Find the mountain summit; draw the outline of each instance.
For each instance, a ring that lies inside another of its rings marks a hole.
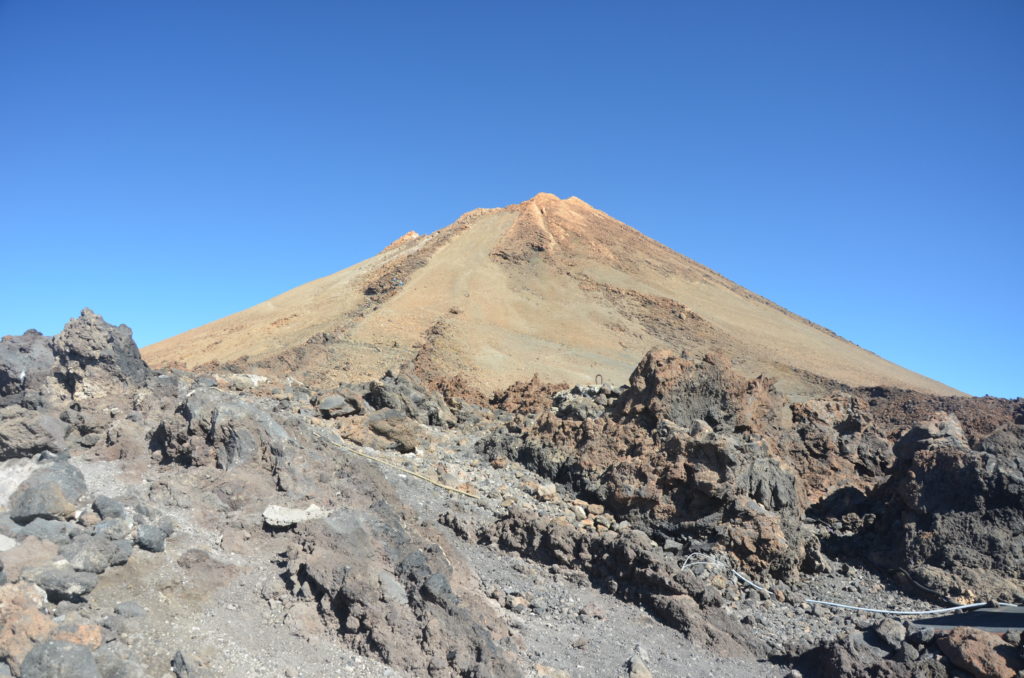
[[[310,282],[253,307],[145,348],[142,355],[153,366],[179,365],[191,368],[218,363],[253,372],[286,370],[313,385],[370,379],[395,366],[410,365],[429,379],[461,378],[462,383],[487,393],[536,374],[548,382],[624,383],[642,355],[654,347],[725,356],[741,374],[773,376],[784,390],[794,394],[812,393],[827,379],[854,386],[889,386],[947,395],[957,391],[883,359],[749,291],[576,198],[541,193],[526,201],[498,209],[476,209],[430,235],[406,234],[372,258],[324,278]]]

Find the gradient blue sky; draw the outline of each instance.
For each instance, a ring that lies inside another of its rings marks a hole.
[[[469,209],[517,203],[540,191],[575,195],[756,292],[898,363],[975,395],[1024,396],[1024,222],[1024,3],[1019,0],[599,3],[342,2],[261,0],[0,0],[0,231],[4,252],[0,335],[36,329],[53,334],[84,305],[132,329],[142,346],[236,311],[370,256],[407,230],[435,231]]]

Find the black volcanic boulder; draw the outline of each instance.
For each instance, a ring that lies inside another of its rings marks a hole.
[[[393,409],[425,425],[445,427],[453,426],[457,420],[439,393],[429,391],[415,378],[402,374],[398,374],[388,371],[384,377],[369,384],[368,391],[364,397],[366,403],[376,409]]]
[[[440,547],[409,531],[383,500],[366,510],[338,509],[327,518],[306,522],[296,528],[301,547],[290,552],[289,568],[297,586],[311,591],[323,613],[336,616],[340,634],[355,648],[376,654],[397,669],[415,675],[446,676],[492,676],[496,678],[521,675],[517,667],[495,637],[509,639],[508,629],[479,592],[464,587],[471,580],[463,565],[450,559]]]
[[[972,600],[1024,598],[1024,485],[1024,457],[1011,429],[1004,429],[995,445],[979,444],[999,452],[971,449],[957,419],[950,415],[942,415],[909,431],[895,446],[899,461],[891,479],[878,493],[887,506],[877,522],[879,526],[872,558],[884,567],[905,567],[919,582],[954,599]]]
[[[9,499],[10,518],[23,525],[37,518],[66,518],[71,516],[78,507],[78,502],[88,489],[81,471],[68,462],[60,461],[36,470],[20,484]]]
[[[36,645],[26,656],[21,665],[20,674],[23,678],[102,678],[94,658],[86,646],[58,640],[46,640]]]
[[[166,456],[188,463],[200,465],[214,463],[221,468],[228,468],[236,464],[254,461],[269,461],[285,453],[290,443],[290,435],[269,411],[235,394],[222,391],[213,387],[201,387],[193,390],[176,410],[176,416],[165,421],[152,435],[151,445],[163,451]]]
[[[27,457],[44,452],[60,452],[66,448],[65,435],[68,425],[48,411],[27,409],[18,405],[12,405],[0,408],[0,460],[11,458]]]
[[[74,397],[97,397],[122,394],[143,385],[151,373],[132,338],[132,331],[125,324],[115,327],[105,322],[103,318],[88,309],[84,309],[79,317],[69,321],[61,332],[52,339],[52,351],[57,361],[56,376]]]
[[[6,336],[0,339],[0,396],[7,396],[22,393],[28,389],[38,389],[52,372],[54,360],[49,338],[34,330],[29,330],[22,336]]]

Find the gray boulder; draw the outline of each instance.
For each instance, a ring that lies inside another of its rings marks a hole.
[[[76,571],[100,574],[110,567],[125,564],[132,553],[132,546],[129,541],[121,539],[114,540],[101,536],[82,535],[63,548],[60,553],[71,565]]]
[[[59,545],[64,545],[70,543],[72,539],[83,532],[83,528],[75,523],[62,520],[54,520],[42,518],[36,518],[19,530],[19,538],[34,536],[39,539],[52,542]]]
[[[45,641],[35,645],[22,662],[20,673],[21,678],[102,678],[92,653],[85,646],[63,641]]]
[[[65,435],[68,426],[50,413],[42,411],[26,409],[18,405],[11,405],[0,409],[0,460],[21,457],[27,457],[47,451],[60,452],[66,448]]]
[[[122,518],[112,518],[103,520],[92,527],[92,533],[97,536],[101,536],[111,540],[121,539],[125,539],[131,534],[132,524],[129,520]]]
[[[147,678],[147,672],[132,658],[121,655],[124,651],[120,648],[118,643],[107,643],[98,649],[94,655],[96,663],[103,678]]]
[[[152,552],[162,552],[165,547],[165,540],[167,536],[157,525],[146,524],[138,526],[136,538],[136,544],[143,549]]]
[[[317,410],[323,418],[337,418],[359,413],[363,412],[363,405],[362,400],[357,394],[331,394],[322,398],[317,401]]]
[[[574,392],[558,392],[553,399],[557,409],[558,418],[582,421],[600,416],[605,413],[605,408],[597,403],[593,398]]]
[[[213,451],[213,461],[219,468],[227,468],[240,463],[263,461],[285,454],[290,444],[290,436],[270,413],[234,394],[226,393],[214,388],[195,389],[177,410],[184,421],[184,427],[179,420],[166,423],[162,437],[168,452],[188,457],[192,463],[207,463],[209,450]]]
[[[302,547],[288,565],[301,587],[307,585],[324,599],[319,604],[337,615],[342,634],[358,647],[370,647],[398,670],[412,675],[512,677],[521,674],[509,656],[495,641],[495,635],[508,637],[499,618],[480,595],[467,591],[461,596],[454,590],[458,582],[468,584],[465,565],[445,555],[444,550],[407,531],[383,501],[371,511],[340,509],[326,518],[300,524],[296,529]]]
[[[38,389],[43,386],[53,369],[54,359],[49,343],[49,338],[34,330],[28,330],[25,334],[18,336],[7,336],[0,339],[0,397],[15,394],[23,393],[30,389]]]
[[[99,495],[94,498],[93,507],[97,514],[104,520],[115,518],[124,518],[126,514],[125,506],[120,502],[104,495]]]
[[[1024,596],[1024,460],[1005,429],[1000,435],[999,453],[970,449],[957,418],[944,414],[911,429],[895,446],[899,459],[891,479],[877,491],[877,496],[886,506],[876,525],[869,557],[881,567],[904,567],[917,581],[948,596],[1003,600]]]
[[[36,518],[69,518],[77,508],[77,503],[86,492],[87,488],[84,477],[80,471],[67,461],[60,461],[35,471],[16,488],[9,501],[10,515],[15,522],[24,524]]]
[[[378,409],[391,409],[408,416],[425,425],[449,427],[456,423],[457,419],[443,399],[438,394],[429,392],[417,379],[401,374],[397,375],[389,371],[383,378],[370,384],[365,400],[372,407]]]
[[[144,384],[151,373],[133,340],[131,331],[125,324],[115,328],[89,309],[83,309],[79,318],[71,319],[59,334],[53,337],[51,345],[58,364],[56,377],[74,397],[100,397],[108,395],[125,393]]]
[[[23,578],[33,582],[45,591],[51,601],[70,600],[79,600],[90,593],[99,582],[96,573],[76,571],[69,563],[65,561],[58,564],[35,569],[23,574]]]

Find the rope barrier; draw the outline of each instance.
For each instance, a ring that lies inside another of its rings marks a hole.
[[[809,604],[870,613],[900,616],[914,616],[933,615],[987,607],[1015,607],[1013,603],[999,602],[981,602],[936,609],[920,610],[900,610],[880,609],[801,597],[802,602]],[[712,557],[705,557],[701,554],[690,553],[684,560],[681,566],[684,570],[699,565],[704,565],[723,570],[727,570],[738,579],[756,590],[771,594],[771,590],[758,584],[738,570],[730,568],[723,562]]]
[[[1013,603],[997,602],[982,602],[929,610],[892,610],[872,608],[807,598],[803,598],[802,602],[836,608],[870,613],[900,616],[913,616],[932,615],[986,607],[1014,607]],[[326,439],[318,434],[313,434],[321,441],[335,447],[417,478],[451,492],[479,500],[478,495],[447,485],[411,470],[352,448],[347,448]],[[703,565],[728,570],[734,576],[756,590],[771,594],[771,590],[758,584],[740,572],[713,558],[694,559],[698,554],[691,553],[684,560],[681,569],[688,569],[699,565]]]
[[[358,450],[344,447],[326,439],[322,436],[314,433],[314,436],[323,442],[342,450],[381,464],[422,480],[446,490],[479,500],[481,496],[442,483],[426,476],[398,465],[365,453]]]

